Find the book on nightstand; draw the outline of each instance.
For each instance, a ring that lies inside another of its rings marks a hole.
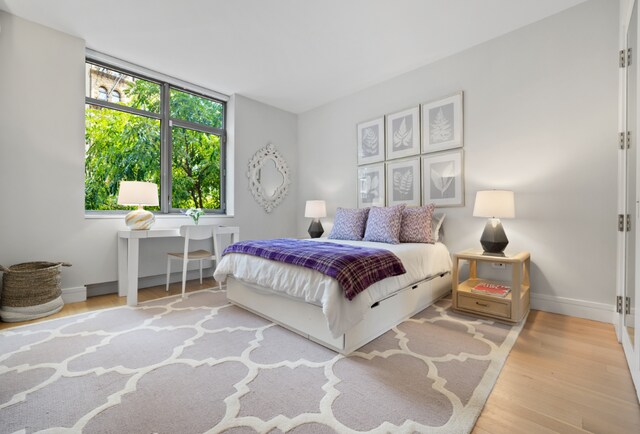
[[[474,293],[492,296],[503,298],[507,296],[511,290],[509,286],[498,284],[484,283],[480,283],[471,288],[471,292]]]

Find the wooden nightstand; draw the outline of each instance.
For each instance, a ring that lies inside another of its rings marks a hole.
[[[530,304],[530,252],[521,252],[514,255],[497,256],[483,255],[482,251],[472,250],[467,250],[453,255],[452,289],[452,300],[454,310],[495,318],[509,322],[518,322],[523,319],[529,310]],[[478,277],[477,262],[496,263],[503,263],[512,268],[512,277],[510,282],[495,281]],[[482,282],[507,285],[511,287],[511,292],[504,298],[473,293],[470,291],[474,286]],[[469,279],[459,283],[459,269],[460,261],[469,261]]]

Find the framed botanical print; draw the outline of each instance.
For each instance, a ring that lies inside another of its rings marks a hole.
[[[422,156],[422,203],[434,203],[437,207],[456,206],[464,206],[463,153],[462,149],[435,154]]]
[[[420,157],[414,157],[414,158],[389,162],[386,165],[387,195],[387,202],[388,206],[392,206],[402,204],[409,206],[419,206],[421,198],[420,195]]]
[[[383,161],[385,157],[384,116],[380,118],[358,124],[357,127],[358,165],[368,164]]]
[[[385,206],[385,168],[384,163],[380,163],[358,167],[357,171],[358,184],[357,188],[358,194],[358,208],[364,208],[373,206],[377,206],[381,207]]]
[[[463,93],[462,91],[452,96],[429,103],[422,104],[422,127],[423,131],[422,152],[427,153],[462,147],[463,145]]]
[[[419,105],[412,108],[392,114],[386,116],[386,157],[388,160],[420,154],[420,126]]]

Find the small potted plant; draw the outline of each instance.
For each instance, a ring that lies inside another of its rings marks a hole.
[[[199,208],[190,208],[184,212],[185,215],[191,217],[195,224],[196,225],[198,225],[200,217],[206,213],[201,209]]]

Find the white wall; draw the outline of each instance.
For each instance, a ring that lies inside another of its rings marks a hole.
[[[126,229],[123,219],[84,219],[84,69],[85,47],[82,40],[18,18],[0,11],[0,263],[6,266],[20,262],[38,260],[67,261],[74,265],[63,271],[62,287],[69,288],[117,280],[117,252],[116,231]],[[296,199],[297,194],[295,182],[289,195],[273,213],[267,214],[256,204],[247,188],[246,168],[249,159],[255,151],[268,143],[274,143],[289,163],[295,181],[297,174],[297,116],[240,96],[234,96],[229,105],[229,136],[236,153],[229,156],[235,163],[234,179],[235,189],[234,202],[235,218],[204,217],[203,222],[240,225],[242,239],[286,236],[295,233]],[[165,252],[179,247],[179,240],[156,240],[141,242],[141,276],[164,274],[166,264]],[[191,222],[187,217],[159,218],[154,227],[176,226]]]
[[[328,231],[335,207],[356,207],[356,123],[446,96],[460,90],[464,91],[464,129],[465,207],[446,208],[446,241],[452,252],[472,247],[480,248],[479,239],[486,220],[471,217],[476,190],[497,188],[512,189],[516,195],[516,219],[503,221],[512,251],[529,250],[533,260],[532,281],[534,306],[561,312],[566,308],[574,314],[610,321],[615,292],[616,190],[617,81],[618,5],[615,1],[593,0],[466,51],[300,115],[298,127],[300,185],[298,200],[301,205],[308,199],[326,199],[329,215],[324,225]],[[298,215],[298,234],[304,234],[309,222]]]
[[[297,116],[239,95],[235,95],[235,129],[235,183],[235,222],[241,227],[241,239],[262,239],[292,236],[296,234],[296,216],[302,214],[296,201],[300,173],[297,167],[298,154],[297,137]],[[292,181],[288,195],[278,207],[268,214],[255,201],[248,188],[248,179],[246,175],[249,161],[256,151],[270,142],[274,144],[288,163]]]

